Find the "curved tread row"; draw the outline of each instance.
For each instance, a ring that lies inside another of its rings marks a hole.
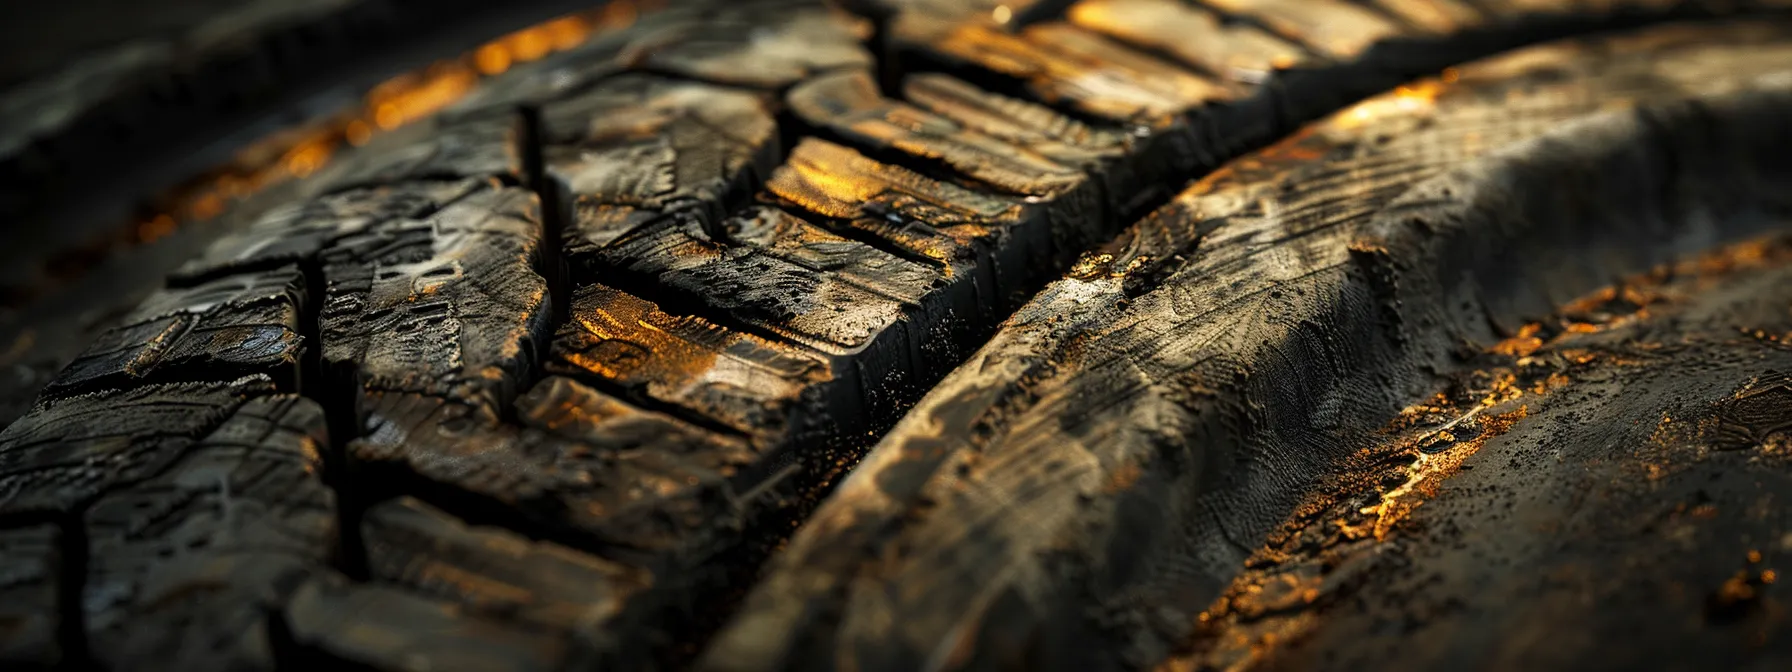
[[[1792,62],[1792,33],[1771,22],[1659,29],[1633,37],[1568,43],[1465,66],[1448,83],[1434,78],[1359,104],[1207,176],[1042,292],[887,435],[771,562],[742,609],[701,661],[717,670],[982,668],[1129,669],[1158,664],[1189,634],[1254,545],[1297,505],[1305,485],[1374,432],[1377,420],[1427,396],[1435,372],[1449,370],[1465,342],[1486,345],[1624,269],[1644,269],[1683,248],[1756,233],[1788,205],[1770,185],[1784,176],[1785,64]]]

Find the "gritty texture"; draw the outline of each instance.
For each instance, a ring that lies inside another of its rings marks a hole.
[[[170,667],[573,668],[1150,664],[1262,535],[1342,448],[1325,444],[1419,391],[1458,349],[1606,275],[1741,232],[1780,141],[1763,118],[1783,101],[1730,93],[1777,86],[1760,68],[1786,50],[1772,24],[1673,28],[1630,40],[1561,46],[1397,90],[1212,177],[1140,221],[1190,176],[1336,106],[1476,53],[1654,14],[1580,5],[1478,14],[1442,1],[1327,5],[1340,27],[1309,22],[1275,1],[1169,11],[1176,22],[1221,32],[1218,51],[1180,53],[1106,3],[905,3],[885,13],[864,2],[683,3],[512,70],[443,110],[318,165],[312,179],[178,267],[140,308],[92,318],[93,339],[22,417],[0,434],[0,548],[7,552],[0,650],[7,663]],[[1676,198],[1624,204],[1621,214],[1651,226],[1577,272],[1556,258],[1477,264],[1468,251],[1537,233],[1489,204],[1515,205],[1560,229],[1550,249],[1588,250],[1616,227],[1593,209],[1636,185]],[[982,355],[971,353],[1050,277],[1133,221],[1139,223],[1024,310]],[[974,362],[863,465],[863,449],[967,356]],[[845,473],[855,473],[835,505],[789,536]],[[1614,108],[1569,134],[1523,143],[1609,104]],[[1586,203],[1550,200],[1552,183],[1574,179]],[[1538,270],[1495,284],[1492,268]],[[1409,232],[1391,213],[1425,218]]]
[[[1447,82],[1426,80],[1358,105],[1201,180],[1025,306],[971,362],[933,392],[867,458],[791,542],[704,663],[719,669],[768,669],[790,665],[904,669],[917,666],[1012,665],[1089,669],[1154,664],[1184,638],[1256,544],[1296,506],[1304,489],[1401,409],[1422,398],[1468,345],[1493,343],[1607,278],[1771,226],[1787,205],[1769,185],[1784,177],[1783,92],[1740,94],[1739,89],[1784,89],[1784,50],[1781,32],[1735,27],[1661,32],[1603,43],[1565,44],[1464,67]]]

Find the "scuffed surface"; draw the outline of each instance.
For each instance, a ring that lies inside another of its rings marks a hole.
[[[1463,344],[1488,344],[1610,276],[1768,226],[1755,208],[1786,208],[1767,185],[1784,175],[1780,97],[1727,98],[1732,91],[1782,82],[1784,42],[1774,30],[1732,27],[1660,31],[1647,37],[1541,49],[1463,68],[1450,82],[1424,81],[1349,109],[1201,181],[1041,295],[885,439],[791,544],[705,662],[719,668],[774,667],[796,661],[870,667],[1017,665],[1088,669],[1152,664],[1183,638],[1256,544],[1293,509],[1305,488],[1453,366]],[[1642,110],[1607,109],[1612,98]],[[801,646],[780,633],[805,632]]]

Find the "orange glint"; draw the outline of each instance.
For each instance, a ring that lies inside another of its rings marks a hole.
[[[400,116],[396,105],[388,103],[380,105],[376,107],[374,116],[375,122],[381,130],[390,130],[396,127],[400,122]]]
[[[1531,354],[1544,345],[1543,340],[1536,335],[1542,330],[1542,325],[1537,323],[1528,323],[1521,327],[1517,334],[1493,346],[1490,351],[1511,357],[1523,357]]]
[[[494,43],[482,46],[474,53],[474,63],[477,70],[481,73],[488,76],[499,74],[507,70],[511,64],[511,58],[509,53],[503,45]]]
[[[172,233],[175,228],[175,220],[171,215],[162,214],[149,221],[141,223],[138,227],[137,232],[138,238],[144,242],[148,242],[156,240]]]
[[[1396,89],[1395,96],[1404,105],[1429,105],[1435,102],[1436,97],[1440,93],[1442,88],[1438,82],[1428,80],[1411,86],[1401,86]]]
[[[345,128],[344,134],[347,142],[354,146],[359,146],[364,145],[371,139],[373,132],[373,128],[366,122],[358,119],[349,123]]]
[[[630,26],[642,11],[664,5],[660,0],[616,0],[601,8],[572,14],[495,39],[460,57],[436,63],[426,69],[388,80],[369,91],[361,107],[320,123],[289,139],[280,135],[262,141],[250,149],[274,148],[264,159],[244,158],[194,183],[179,187],[169,197],[174,203],[136,227],[137,239],[146,242],[168,235],[184,220],[209,219],[222,213],[229,204],[284,179],[309,177],[323,167],[341,145],[364,146],[380,131],[388,131],[429,116],[465,96],[482,78],[501,74],[518,64],[579,46],[599,32]]]
[[[651,1],[644,0],[638,3],[624,2],[614,2],[601,9],[598,18],[598,23],[612,30],[627,27],[635,21],[638,15],[638,9],[644,9],[657,8],[660,4],[657,0]]]
[[[531,28],[515,34],[506,40],[517,62],[527,62],[537,60],[548,54],[552,47],[552,43],[546,30],[541,28]]]
[[[1427,80],[1410,85],[1398,87],[1392,94],[1376,97],[1358,104],[1339,114],[1334,120],[1337,125],[1346,129],[1359,127],[1376,119],[1429,112],[1433,107],[1437,97],[1443,90],[1443,84],[1434,80]]]
[[[430,68],[420,82],[412,83],[415,78],[407,77],[393,80],[376,89],[376,123],[383,129],[390,129],[425,117],[448,106],[468,93],[477,81],[477,75],[461,63],[444,63]]]
[[[581,20],[577,17],[564,17],[564,18],[549,22],[545,27],[551,41],[552,47],[555,51],[561,51],[573,48],[584,42],[591,35],[591,28],[587,22]]]
[[[290,174],[301,178],[309,175],[321,167],[335,151],[335,144],[319,139],[301,144],[288,151],[282,160],[282,164]]]
[[[224,201],[215,191],[204,195],[194,201],[189,210],[193,217],[199,219],[209,219],[222,213],[224,206]]]

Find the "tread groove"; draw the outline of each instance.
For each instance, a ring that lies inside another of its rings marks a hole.
[[[300,331],[305,344],[299,393],[323,408],[326,431],[329,441],[323,453],[322,470],[318,477],[335,495],[336,548],[332,549],[331,558],[335,567],[345,575],[358,580],[367,579],[366,547],[359,532],[361,515],[368,503],[351,474],[346,447],[360,432],[353,394],[347,394],[324,367],[321,318],[327,283],[321,261],[313,256],[300,260],[299,265],[309,299],[300,315]]]
[[[73,670],[96,669],[98,664],[94,661],[88,634],[84,594],[86,586],[90,552],[86,527],[82,519],[86,507],[81,507],[63,516],[58,516],[55,525],[57,530],[61,564],[57,571],[58,581],[57,607],[59,611],[56,636],[63,655],[62,668]]]

